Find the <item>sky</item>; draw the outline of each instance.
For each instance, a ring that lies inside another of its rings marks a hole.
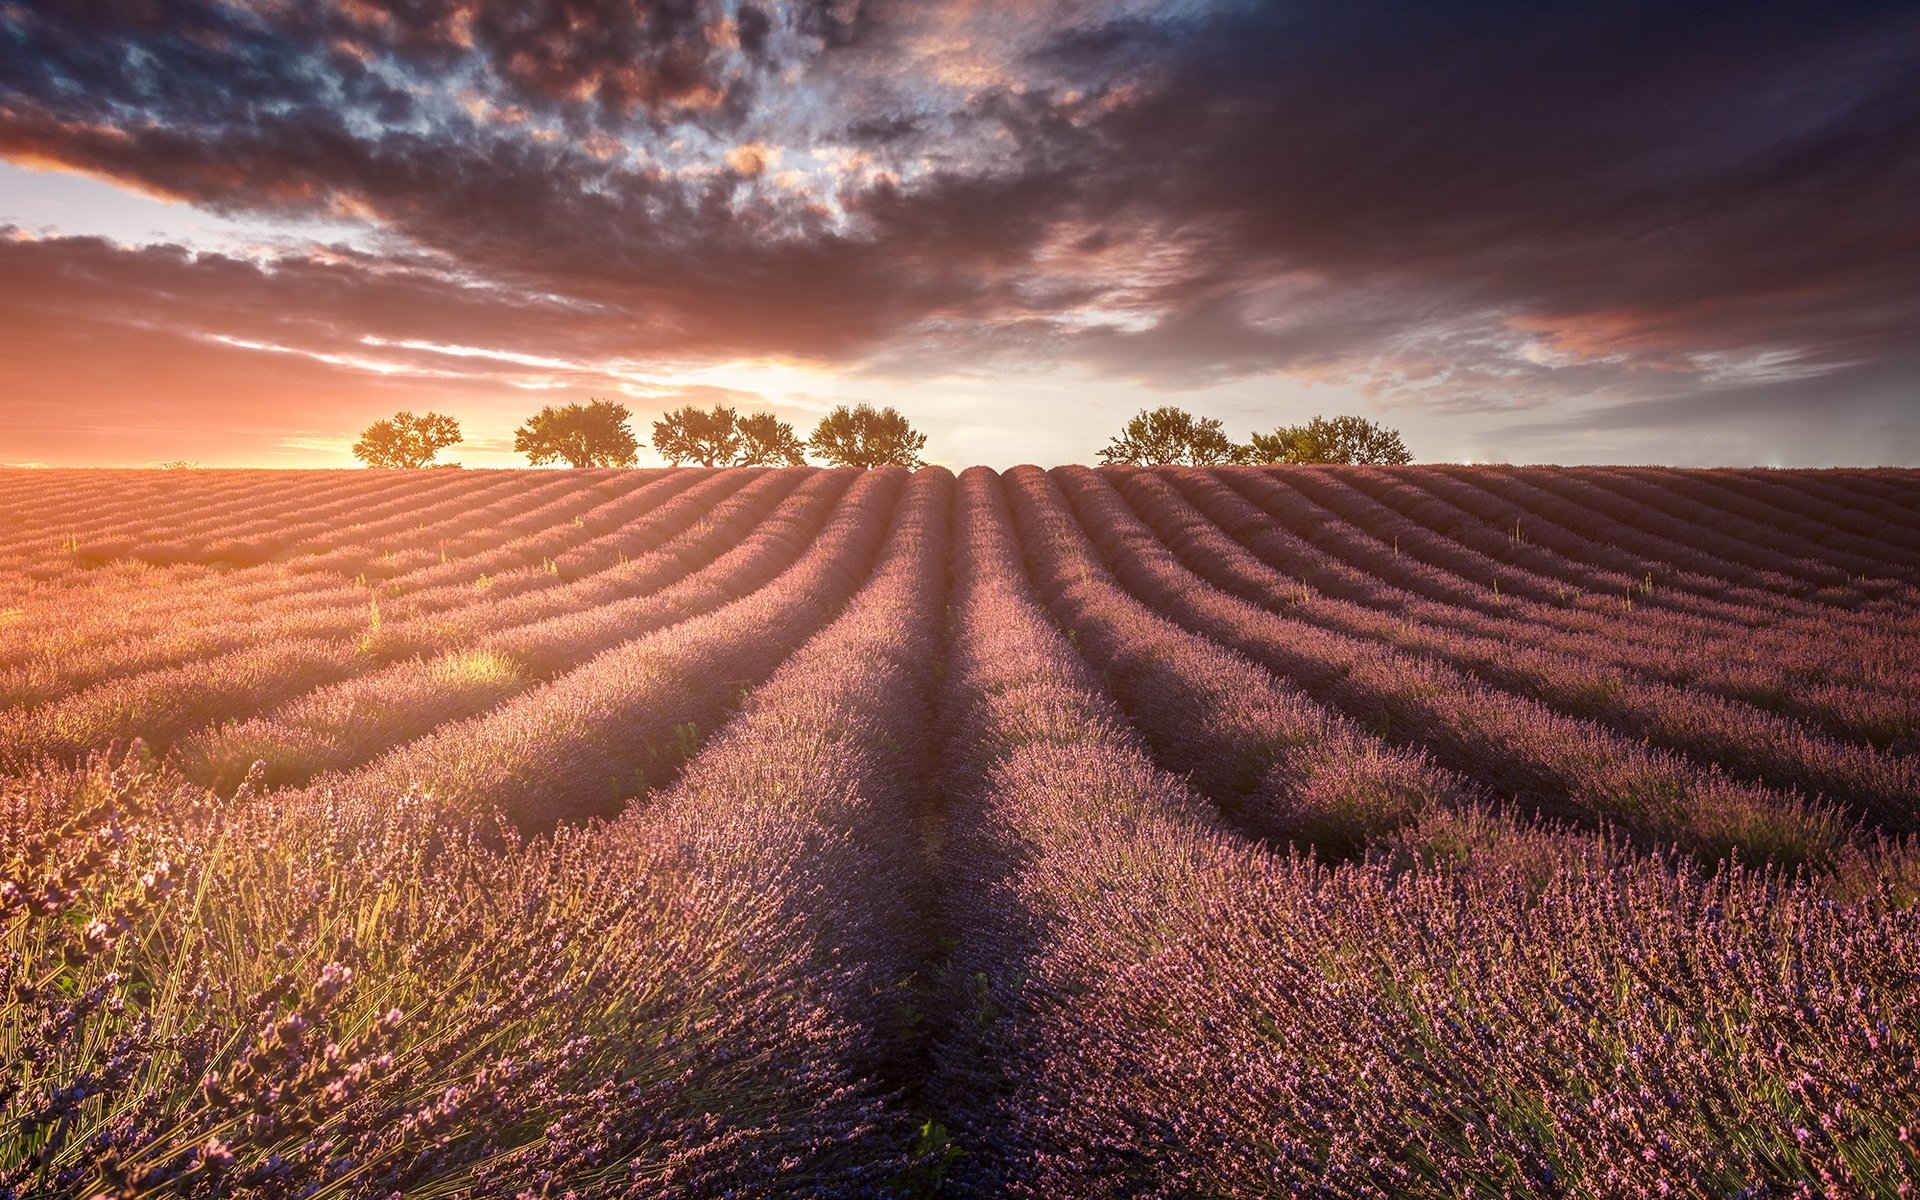
[[[893,404],[929,435],[928,459],[948,465],[1087,462],[1132,413],[1166,403],[1222,420],[1235,437],[1320,414],[1357,413],[1398,428],[1419,461],[1920,466],[1920,5],[1897,3],[1196,2],[1184,0],[0,0],[0,465],[347,466],[360,429],[400,409],[456,415],[467,440],[445,457],[477,466],[515,465],[511,431],[539,407],[610,396],[628,405],[642,438],[661,411],[687,403],[774,410],[805,434],[837,403]]]

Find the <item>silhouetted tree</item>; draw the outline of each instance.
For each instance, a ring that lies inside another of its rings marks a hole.
[[[1245,463],[1307,463],[1403,465],[1413,461],[1398,432],[1358,416],[1314,417],[1304,425],[1284,426],[1269,434],[1255,433],[1247,444],[1239,448],[1238,460]]]
[[[732,408],[716,405],[710,412],[690,405],[666,413],[653,423],[653,446],[656,451],[676,466],[690,460],[706,467],[735,465],[741,441],[737,428],[737,415]]]
[[[353,448],[353,454],[372,468],[418,468],[427,466],[441,449],[457,444],[463,440],[457,420],[448,416],[430,412],[418,417],[403,410],[391,418],[378,421],[368,427]]]
[[[515,431],[515,450],[526,454],[531,463],[538,466],[562,459],[574,467],[632,467],[636,462],[639,444],[628,426],[630,414],[625,406],[609,400],[596,399],[585,405],[574,403],[559,407],[547,406]]]
[[[1104,465],[1209,465],[1232,461],[1237,448],[1224,432],[1221,420],[1198,417],[1175,406],[1163,406],[1134,416],[1100,453]]]
[[[769,412],[759,412],[738,418],[736,427],[741,439],[738,466],[799,466],[805,463],[805,444],[801,442],[792,426]]]
[[[889,465],[917,468],[923,465],[918,453],[926,446],[926,436],[915,432],[905,417],[890,406],[877,410],[865,403],[850,408],[842,404],[820,421],[807,445],[814,452],[834,465],[865,467]]]
[[[771,413],[755,413],[742,417],[729,407],[717,406],[709,411],[689,406],[664,414],[653,426],[653,446],[676,466],[688,460],[712,467],[780,465],[795,466],[804,464],[804,448],[791,426]]]

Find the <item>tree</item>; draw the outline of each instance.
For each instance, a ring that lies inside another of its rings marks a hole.
[[[585,405],[575,403],[560,407],[547,406],[515,431],[515,450],[526,454],[531,463],[537,466],[563,459],[573,467],[630,467],[635,465],[639,444],[627,424],[631,415],[625,406],[609,400],[596,399]]]
[[[1315,417],[1303,425],[1281,427],[1270,434],[1255,433],[1247,445],[1240,447],[1239,461],[1249,463],[1403,465],[1413,461],[1398,432],[1358,416]]]
[[[1208,465],[1232,461],[1237,448],[1224,432],[1220,419],[1200,418],[1175,406],[1163,406],[1134,416],[1100,453],[1104,465]]]
[[[708,412],[689,405],[663,415],[653,426],[655,449],[676,465],[689,460],[709,467],[782,465],[795,466],[804,464],[804,448],[791,426],[770,413],[755,413],[742,417],[729,407],[717,406]]]
[[[741,445],[735,410],[717,405],[710,412],[690,405],[664,414],[653,426],[653,445],[656,451],[676,466],[690,460],[706,467],[734,465]]]
[[[890,406],[877,410],[865,403],[852,407],[840,405],[820,421],[807,445],[814,452],[835,465],[866,467],[889,465],[917,468],[923,465],[918,453],[926,446],[926,436],[915,432],[905,417]]]
[[[799,466],[805,463],[805,447],[790,424],[780,420],[773,413],[761,412],[738,418],[737,429],[741,438],[739,466]]]
[[[370,467],[411,469],[427,466],[440,450],[463,441],[458,422],[452,417],[430,412],[418,417],[403,410],[391,418],[378,421],[368,427],[353,448],[353,454]]]

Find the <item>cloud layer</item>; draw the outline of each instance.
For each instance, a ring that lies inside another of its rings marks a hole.
[[[1862,400],[1900,431],[1905,357],[1919,330],[1920,13],[1909,4],[1178,4],[835,0],[782,4],[584,0],[137,4],[51,0],[0,5],[0,157],[102,177],[128,189],[258,221],[345,223],[354,237],[218,253],[19,230],[0,243],[0,307],[12,327],[4,381],[22,405],[53,403],[64,355],[135,343],[181,374],[247,360],[246,376],[327,379],[305,421],[369,378],[458,391],[578,385],[639,389],[652,368],[771,359],[897,380],[1066,369],[1159,389],[1207,389],[1274,373],[1356,389],[1397,410],[1524,414],[1515,428],[1659,427],[1692,412],[1767,412],[1863,378]]]

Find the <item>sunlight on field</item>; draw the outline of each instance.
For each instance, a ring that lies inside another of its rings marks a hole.
[[[757,469],[191,474],[60,472],[0,478],[0,1087],[0,1195],[533,1195],[557,1181],[588,1195],[1408,1195],[1789,1195],[1839,1179],[1837,1195],[1894,1197],[1920,1180],[1907,1125],[1920,1106],[1920,677],[1920,477],[1912,473],[1458,468]]]
[[[434,683],[455,686],[466,684],[496,684],[516,678],[520,673],[515,664],[505,654],[483,650],[472,650],[439,657],[433,661],[430,677]]]

